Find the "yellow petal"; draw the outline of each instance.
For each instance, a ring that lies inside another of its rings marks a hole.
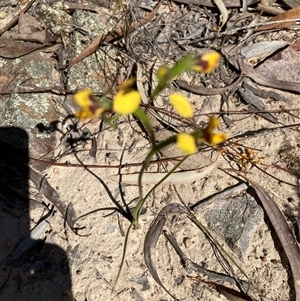
[[[203,55],[196,58],[196,62],[192,69],[194,71],[206,73],[208,73],[214,70],[217,66],[218,65],[221,58],[220,54],[216,52],[210,52],[212,53],[207,53]]]
[[[79,91],[74,94],[74,98],[76,102],[80,107],[85,108],[90,106],[92,102],[93,93],[91,89],[84,89]]]
[[[193,154],[197,151],[197,147],[195,139],[192,135],[185,133],[179,133],[177,136],[177,145],[178,147],[183,153],[188,154]]]
[[[228,137],[227,134],[223,133],[216,133],[218,134],[213,134],[211,138],[211,145],[215,145],[223,142],[227,140]]]
[[[139,92],[135,90],[133,90],[129,92],[123,91],[125,90],[120,90],[115,96],[114,100],[113,101],[113,110],[117,113],[123,115],[130,114],[136,111],[138,108],[141,102],[141,98]]]
[[[90,111],[86,110],[84,111],[79,111],[74,114],[75,117],[79,119],[84,119],[92,117]]]
[[[89,108],[84,108],[84,109],[80,111],[75,113],[74,116],[79,119],[84,119],[97,117],[102,114],[105,110],[105,109],[100,107],[95,109],[91,108],[93,107],[87,107]]]
[[[93,118],[98,116],[104,112],[105,110],[104,108],[100,106],[99,102],[93,94],[92,90],[90,89],[84,89],[79,91],[74,94],[74,99],[79,106],[82,107],[80,111],[74,114],[74,116],[80,119]]]
[[[209,131],[212,131],[218,127],[220,123],[219,119],[215,116],[212,116],[211,118],[210,116],[207,127]]]
[[[177,113],[184,118],[192,118],[193,116],[193,109],[188,99],[185,97],[183,95],[174,93],[174,94],[169,95],[170,102],[173,106]]]

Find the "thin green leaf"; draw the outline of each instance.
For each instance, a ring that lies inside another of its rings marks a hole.
[[[160,181],[158,181],[156,185],[151,189],[149,191],[146,195],[145,197],[141,198],[136,207],[135,208],[133,215],[133,222],[135,225],[139,225],[138,224],[139,217],[142,211],[142,209],[146,201],[149,196],[160,184],[164,182],[164,180],[168,178],[187,158],[189,156],[187,155],[172,168]],[[139,178],[139,187],[143,187],[140,185],[142,185],[141,178]],[[141,176],[141,173],[140,174]]]
[[[185,156],[181,161],[172,168],[170,172],[155,185],[147,194],[144,198],[141,198],[136,207],[133,214],[133,220],[128,228],[125,236],[125,240],[124,244],[122,257],[120,266],[114,283],[113,288],[115,288],[124,264],[128,242],[130,232],[133,226],[137,226],[139,217],[141,213],[144,204],[150,194],[171,174],[175,171],[175,169],[189,156]],[[171,137],[165,141],[158,145],[154,147],[153,148],[146,158],[140,172],[139,182],[140,184],[139,185],[140,193],[142,193],[142,185],[141,187],[142,174],[144,171],[147,165],[155,154],[163,148],[170,144],[174,143],[176,141],[176,137],[174,136],[175,137]]]
[[[148,117],[145,113],[141,108],[138,108],[134,113],[133,115],[141,121],[149,132],[153,132],[153,128],[151,123]]]
[[[113,285],[112,290],[114,290],[118,281],[122,270],[124,265],[125,259],[127,248],[129,236],[131,229],[133,225],[133,223],[131,223],[128,228],[126,233],[125,238],[123,250],[120,266],[116,277]]]

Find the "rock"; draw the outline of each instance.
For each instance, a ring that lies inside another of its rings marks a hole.
[[[68,88],[72,90],[76,89],[91,88],[93,91],[98,93],[111,91],[116,81],[117,71],[115,56],[115,52],[111,46],[102,47],[93,54],[87,57],[81,61],[71,66],[68,70],[67,78]],[[85,11],[80,11],[78,10],[74,12],[72,22],[79,27],[71,33],[68,55],[68,60],[71,61],[77,57],[92,41],[96,37],[106,34],[112,29],[112,26],[104,16],[100,16],[96,13]]]
[[[51,122],[58,119],[58,115],[55,111],[52,95],[48,93],[14,93],[16,94],[2,95],[1,102],[0,112],[1,114],[0,127],[18,127],[23,129],[27,132],[29,140],[29,156],[35,158],[39,158],[52,152],[55,148],[57,144],[57,133],[48,131],[38,131],[37,124],[43,124],[45,128],[49,127]],[[50,54],[39,51],[34,52],[14,60],[0,59],[0,80],[3,86],[15,70],[18,74],[11,84],[8,89],[13,91],[22,90],[40,89],[48,87],[54,87],[59,78],[59,73],[55,68],[56,62]],[[7,139],[6,143],[11,143],[20,146],[26,142],[22,141],[12,133]]]
[[[251,239],[256,230],[264,223],[263,215],[264,216],[263,210],[257,203],[253,196],[245,192],[245,193],[235,196],[223,199],[213,202],[213,206],[207,210],[204,216],[209,228],[213,229],[218,234],[223,238],[230,248],[241,258],[246,259],[250,248]]]
[[[63,2],[59,1],[57,1],[52,4],[41,3],[41,2],[36,5],[33,16],[37,18],[42,23],[46,24],[49,29],[56,35],[59,36],[62,32],[66,33],[70,31],[71,31],[71,23],[72,17],[67,13],[64,10]]]

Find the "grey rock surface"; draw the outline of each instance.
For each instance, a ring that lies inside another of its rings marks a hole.
[[[230,196],[224,199],[215,201],[211,207],[205,213],[204,217],[209,227],[215,231],[240,258],[246,259],[247,257],[252,237],[255,232],[264,222],[264,215],[263,210],[257,203],[253,196],[245,192],[236,196]]]
[[[40,89],[48,87],[53,87],[59,79],[59,74],[55,68],[56,62],[49,53],[44,53],[39,50],[14,60],[0,58],[0,76],[3,85],[15,71],[18,74],[9,87],[9,90],[15,91],[20,90],[33,90],[33,93],[2,95],[0,106],[0,127],[19,127],[25,130],[29,137],[29,156],[38,158],[52,152],[57,143],[57,137],[56,133],[48,132],[40,132],[37,128],[37,124],[43,124],[46,128],[53,121],[58,119],[58,115],[55,111],[54,104],[51,94],[47,93],[34,93],[34,89]],[[23,141],[11,141],[11,143],[19,146]],[[14,137],[14,135],[8,138]]]
[[[102,47],[92,55],[75,64],[68,68],[67,77],[67,85],[71,90],[78,89],[90,88],[95,92],[107,92],[111,90],[115,83],[117,66],[116,67],[115,51],[109,46],[105,47]],[[112,27],[109,21],[103,16],[99,16],[99,14],[91,12],[78,10],[73,13],[72,22],[76,26],[70,36],[70,43],[68,46],[67,57],[70,62],[77,57],[92,41],[96,37],[107,34]]]

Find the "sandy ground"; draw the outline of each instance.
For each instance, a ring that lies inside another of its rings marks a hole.
[[[51,220],[52,232],[48,239],[66,250],[71,264],[72,286],[76,300],[116,300],[172,300],[169,296],[155,283],[147,271],[143,258],[143,246],[145,235],[149,226],[161,208],[170,203],[179,203],[172,186],[164,184],[157,188],[146,204],[147,212],[141,216],[141,227],[131,233],[124,267],[114,293],[110,291],[119,267],[125,239],[121,234],[119,223],[125,230],[130,224],[117,213],[105,216],[112,211],[98,211],[79,221],[80,226],[86,226],[86,230],[82,230],[87,237],[76,236],[69,229],[64,236],[62,215],[58,214]],[[267,223],[261,219],[250,237],[250,245],[244,258],[239,258],[227,248],[250,278],[253,284],[251,295],[257,298],[268,298],[272,300],[290,300],[291,291],[288,282],[287,268],[278,251],[278,241],[274,241],[274,234]],[[101,208],[111,207],[112,203],[99,181],[88,171],[83,168],[61,167],[49,167],[47,175],[52,186],[56,188],[64,202],[72,202],[77,217],[88,212]],[[157,269],[163,283],[179,300],[226,300],[226,298],[208,286],[197,282],[197,277],[203,278],[193,271],[189,276],[181,265],[178,256],[162,235],[156,251]],[[129,126],[125,123],[119,126],[119,132],[108,129],[101,132],[97,140],[99,150],[95,159],[88,155],[89,144],[85,145],[86,151],[78,154],[85,164],[119,164],[122,149],[137,140],[133,152],[124,151],[124,162],[139,162],[147,152],[147,140],[134,130],[139,128],[133,123]],[[172,233],[187,256],[195,262],[215,271],[224,272],[205,236],[191,223],[185,215],[170,216],[165,229]],[[279,153],[285,143],[296,145],[300,133],[287,129],[267,132],[244,140],[243,144],[261,150],[256,154],[267,163],[280,163]],[[206,197],[237,183],[233,177],[216,168],[210,175],[198,181],[176,186],[182,198],[187,203],[195,203]],[[249,176],[265,188],[274,198],[281,209],[286,210],[291,206],[292,214],[297,215],[297,192],[295,188],[280,183],[254,168],[249,170]],[[270,123],[260,118],[253,117],[245,120],[236,122],[230,130],[233,136],[250,128],[254,130],[269,127]],[[120,202],[119,187],[109,180],[109,175],[117,174],[117,169],[91,168],[92,172],[102,179],[116,199]],[[124,197],[127,203],[138,197],[138,190],[136,186],[125,186]],[[271,174],[295,184],[296,178],[275,169],[267,169]],[[218,167],[229,167],[230,163],[220,157]],[[204,215],[209,206],[196,214],[205,225]],[[287,106],[292,106],[296,101],[296,96],[289,95]],[[133,168],[123,168],[122,173],[133,173],[139,169]],[[61,161],[75,163],[74,157],[70,155]],[[143,185],[144,192],[148,191],[151,186]],[[291,155],[300,150],[295,147]],[[146,285],[141,279],[146,276]],[[296,200],[289,204],[290,199]],[[213,232],[218,239],[218,233]],[[240,277],[240,273],[233,268]],[[221,244],[225,246],[221,239]]]
[[[113,199],[122,204],[122,198],[132,209],[139,195],[137,185],[120,185],[110,180],[110,176],[118,174],[118,168],[101,168],[97,165],[111,166],[128,163],[141,163],[150,149],[149,142],[141,128],[131,116],[119,120],[117,130],[106,125],[99,132],[100,121],[78,123],[79,130],[85,127],[94,136],[97,143],[97,153],[92,157],[90,153],[91,139],[76,146],[72,153],[66,139],[75,132],[67,132],[65,127],[59,127],[64,134],[55,133],[58,138],[53,157],[58,158],[58,163],[66,163],[65,166],[50,166],[42,171],[49,183],[58,193],[65,205],[72,203],[76,219],[86,214],[75,225],[83,228],[75,235],[64,222],[64,217],[58,210],[45,227],[45,231],[38,238],[46,237],[46,247],[39,252],[30,253],[29,262],[33,267],[22,262],[18,265],[14,265],[10,277],[6,278],[10,269],[3,270],[0,294],[1,300],[27,300],[34,289],[42,293],[34,300],[73,300],[79,301],[118,300],[150,301],[159,300],[173,300],[155,281],[147,269],[144,259],[144,240],[150,225],[164,206],[173,203],[181,204],[171,184],[162,184],[150,196],[145,205],[146,212],[140,217],[140,227],[130,232],[124,265],[114,291],[112,289],[121,261],[125,239],[124,234],[129,226],[128,220],[114,210]],[[238,183],[238,178],[220,168],[242,168],[240,161],[232,155],[247,154],[247,147],[254,148],[253,159],[271,175],[294,185],[290,186],[248,164],[244,166],[248,177],[254,180],[267,190],[285,214],[292,228],[291,216],[297,220],[299,216],[298,179],[291,174],[278,169],[264,166],[259,163],[280,165],[299,173],[300,141],[299,126],[279,128],[283,125],[296,124],[300,114],[296,112],[294,116],[284,113],[274,113],[280,123],[274,124],[256,115],[231,114],[231,126],[227,127],[222,119],[218,131],[227,132],[229,137],[240,137],[239,146],[230,145],[224,148],[225,156],[219,156],[216,168],[202,179],[175,186],[185,204],[191,205]],[[221,210],[225,205],[233,220],[235,216],[233,205],[226,205],[228,200],[221,199],[204,203],[195,215],[209,230],[250,279],[252,284],[249,294],[254,300],[293,300],[290,269],[278,240],[259,202],[251,203],[253,214],[240,215],[246,219],[236,224],[236,233],[249,222],[249,228],[240,234],[238,240],[230,244],[225,237],[218,218],[213,222],[209,219],[216,210]],[[170,243],[161,235],[155,251],[155,263],[160,278],[165,287],[179,300],[202,300],[210,301],[229,300],[212,285],[213,279],[184,267]],[[224,261],[217,254],[205,235],[190,221],[186,214],[169,214],[164,229],[174,237],[187,257],[204,268],[225,274]],[[28,226],[32,230],[44,211],[42,207],[32,205],[27,216],[15,210],[12,215],[2,207],[0,218],[6,223],[2,227],[2,261],[25,235],[22,230]],[[204,114],[220,111],[221,96],[198,96],[186,93],[195,107],[196,123],[205,123],[209,120]],[[263,100],[267,109],[299,108],[298,94],[279,92],[286,96],[286,101]],[[194,169],[207,165],[217,156],[215,150],[192,158]],[[229,110],[247,110],[248,106],[235,95],[228,99]],[[50,204],[52,199],[47,199],[29,181],[29,197]],[[243,280],[248,279],[229,261],[229,273]],[[125,175],[138,172],[140,167],[123,167],[120,172]],[[164,171],[162,165],[152,165],[146,172]],[[79,160],[86,165],[94,165],[88,168],[67,166],[69,163],[78,164]],[[46,279],[50,283],[43,292],[38,285]],[[144,182],[143,189],[145,194],[152,186]],[[238,289],[235,285],[219,282],[228,287]],[[169,162],[165,167],[169,169],[173,166]],[[67,114],[58,105],[61,114]],[[247,194],[241,194],[243,199],[248,198]],[[66,286],[73,292],[66,293]],[[60,293],[53,293],[57,287]],[[5,284],[2,279],[9,279]]]

